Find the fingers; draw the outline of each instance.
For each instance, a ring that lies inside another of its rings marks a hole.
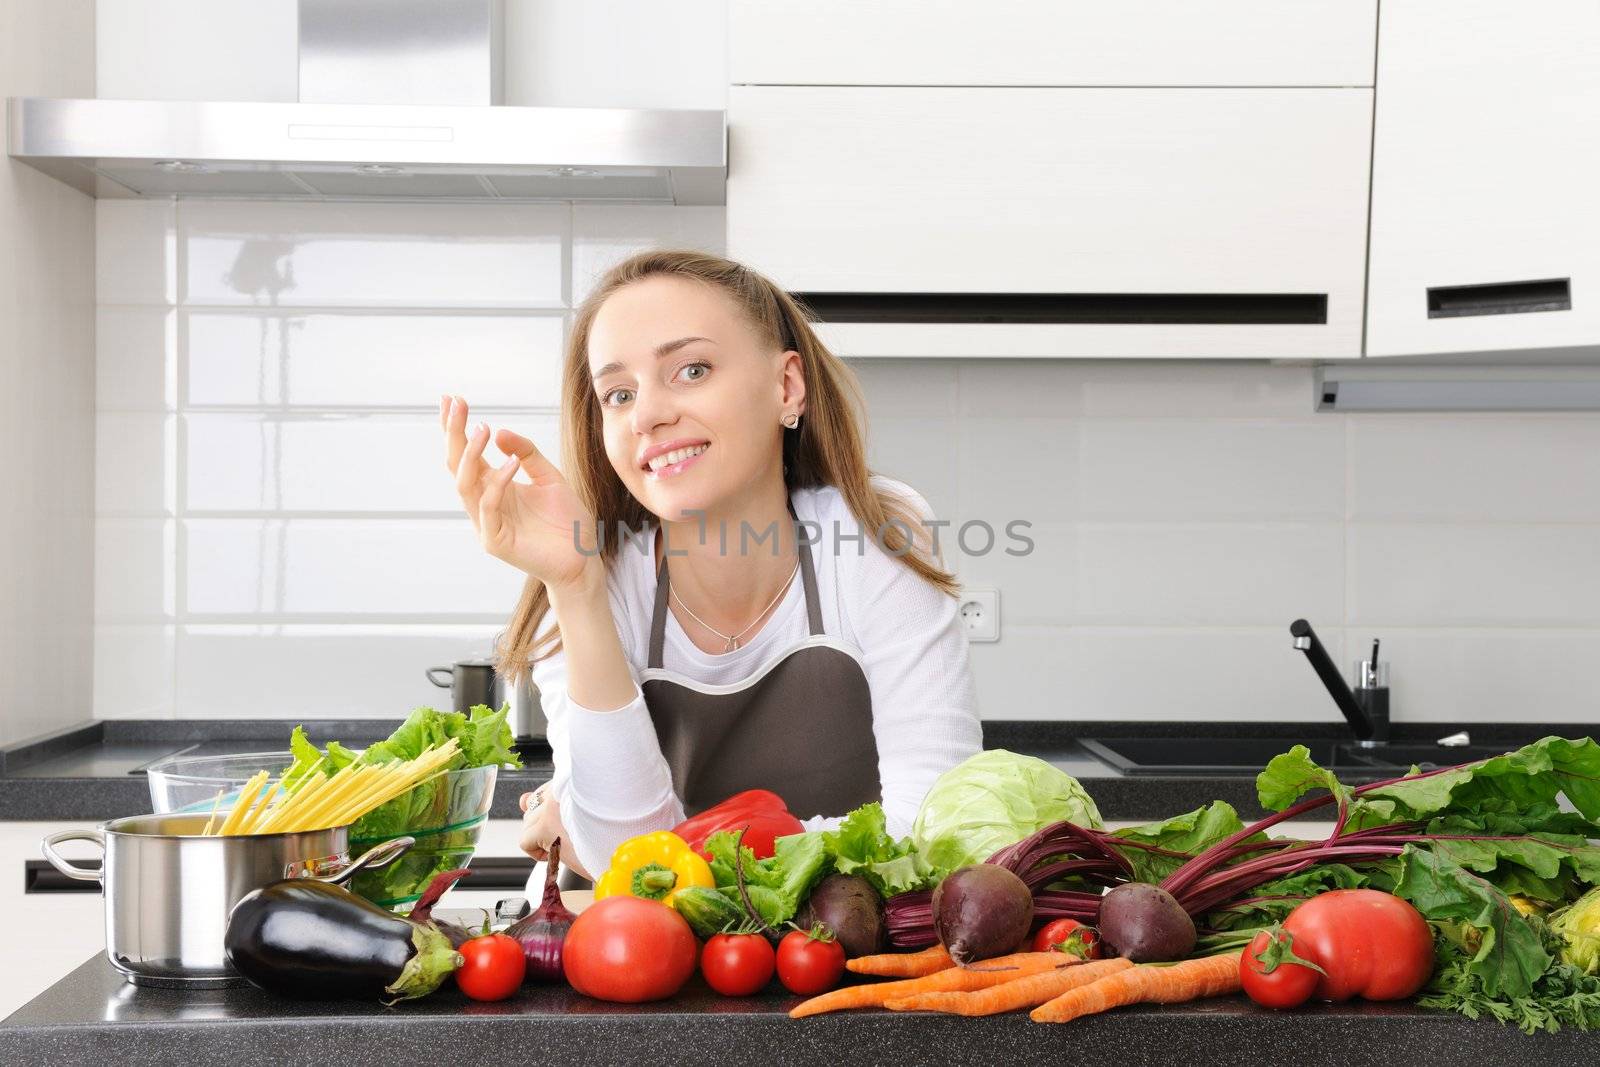
[[[450,397],[447,403],[442,401],[442,420],[445,436],[447,470],[454,476],[459,474],[461,461],[470,445],[470,438],[467,432],[468,406],[462,397]],[[481,422],[479,426],[487,426]]]
[[[478,502],[478,526],[485,545],[494,544],[500,539],[504,525],[502,502],[507,487],[514,478],[520,465],[518,459],[514,456],[509,458],[498,468],[493,471],[483,483],[482,494]]]
[[[544,485],[562,477],[559,469],[540,452],[532,440],[505,427],[495,432],[495,445],[504,454],[517,457],[521,462],[521,469],[526,472],[535,485]]]
[[[469,515],[477,516],[480,512],[480,500],[485,488],[485,474],[488,468],[481,456],[490,436],[486,425],[480,424],[467,439],[456,469],[456,487]]]

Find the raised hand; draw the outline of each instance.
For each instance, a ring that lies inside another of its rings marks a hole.
[[[509,457],[497,468],[491,468],[482,456],[492,434],[484,422],[467,434],[468,405],[462,397],[442,396],[439,416],[445,440],[447,469],[453,476],[465,510],[471,519],[485,551],[556,588],[579,582],[589,566],[600,562],[594,555],[595,523],[557,467],[544,457],[530,439],[503,428],[494,435],[497,447]],[[514,480],[519,468],[530,478],[529,484]],[[580,536],[589,554],[579,551],[575,536]]]

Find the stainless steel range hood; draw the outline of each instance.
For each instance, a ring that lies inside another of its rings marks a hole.
[[[684,204],[719,204],[725,201],[726,121],[724,110],[513,107],[501,105],[502,0],[300,0],[299,102],[293,103],[14,98],[8,101],[8,154],[95,197],[256,197],[287,199],[625,200]]]

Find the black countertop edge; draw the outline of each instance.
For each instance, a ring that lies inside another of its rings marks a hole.
[[[1023,720],[992,720],[983,722],[985,747],[1029,746],[1044,747],[1095,737],[1170,737],[1322,739],[1350,740],[1349,727],[1341,721],[1213,721],[1075,720],[1071,721]],[[1564,736],[1588,736],[1594,725],[1582,723],[1475,722],[1396,722],[1391,724],[1391,741],[1431,742],[1459,731],[1468,731],[1476,741],[1517,741],[1554,734]]]
[[[1317,1005],[1286,1013],[1263,1010],[1238,995],[1181,1005],[1131,1007],[1057,1026],[1032,1023],[1023,1013],[974,1019],[872,1010],[791,1021],[785,1013],[799,999],[776,991],[734,1001],[715,996],[697,977],[671,1000],[638,1006],[596,1002],[563,987],[526,987],[507,1002],[474,1004],[448,986],[429,997],[390,1009],[364,1002],[293,1002],[247,988],[199,992],[135,987],[122,981],[103,956],[96,956],[0,1024],[0,1058],[6,1062],[229,1063],[233,1064],[490,1062],[635,1063],[644,1050],[715,1050],[716,1061],[728,1063],[865,1063],[880,1064],[1072,1062],[1090,1055],[1099,1062],[1237,1067],[1242,1055],[1266,1051],[1265,1061],[1344,1067],[1394,1067],[1395,1062],[1537,1063],[1544,1067],[1600,1063],[1600,1033],[1525,1034],[1489,1021],[1422,1009],[1408,1003]]]
[[[152,798],[144,776],[125,775],[117,777],[52,778],[0,777],[0,822],[85,820],[99,822],[122,816],[149,813]],[[490,814],[494,819],[515,819],[521,817],[519,797],[548,780],[553,772],[549,764],[529,765],[517,771],[501,770]]]
[[[124,742],[198,743],[215,741],[266,742],[285,747],[293,725],[303,724],[310,739],[322,745],[331,740],[360,743],[382,740],[399,721],[364,719],[338,720],[259,719],[215,720],[116,719],[86,720],[0,749],[0,774],[92,744]],[[1047,748],[1089,737],[1220,737],[1336,739],[1349,738],[1348,726],[1336,720],[1297,721],[986,720],[982,723],[985,748]],[[1522,739],[1529,736],[1586,734],[1593,726],[1577,723],[1395,722],[1391,727],[1394,741],[1430,741],[1464,729],[1483,741]]]
[[[1074,769],[1090,789],[1105,819],[1140,820],[1163,818],[1219,799],[1229,802],[1248,820],[1265,815],[1257,802],[1254,775],[1125,776],[1101,763],[1076,743],[1083,737],[1159,737],[1182,736],[1302,739],[1339,738],[1347,736],[1341,723],[1172,722],[995,720],[983,723],[985,748],[1006,748],[1055,760],[1067,759],[1094,770]],[[238,741],[241,748],[284,746],[291,720],[105,720],[71,727],[0,750],[0,821],[102,820],[149,811],[149,790],[143,775],[72,776],[22,772],[24,768],[89,749],[111,749],[122,744],[196,744]],[[1432,740],[1464,728],[1479,742],[1506,739],[1509,747],[1546,734],[1580,735],[1592,729],[1581,724],[1406,723],[1393,726],[1395,740]],[[524,768],[502,772],[491,812],[493,818],[520,818],[519,796],[551,777],[548,745],[537,742],[524,750]],[[385,720],[324,720],[305,723],[309,735],[320,744],[332,739],[361,743],[386,737],[394,726]],[[1352,782],[1374,779],[1341,770],[1341,776]]]

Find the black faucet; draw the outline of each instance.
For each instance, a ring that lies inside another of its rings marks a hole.
[[[1295,648],[1303,651],[1335,703],[1351,726],[1357,740],[1368,746],[1387,743],[1389,735],[1388,693],[1386,683],[1381,689],[1364,685],[1356,693],[1348,686],[1307,620],[1299,618],[1289,625]],[[1377,669],[1375,650],[1373,670]]]

